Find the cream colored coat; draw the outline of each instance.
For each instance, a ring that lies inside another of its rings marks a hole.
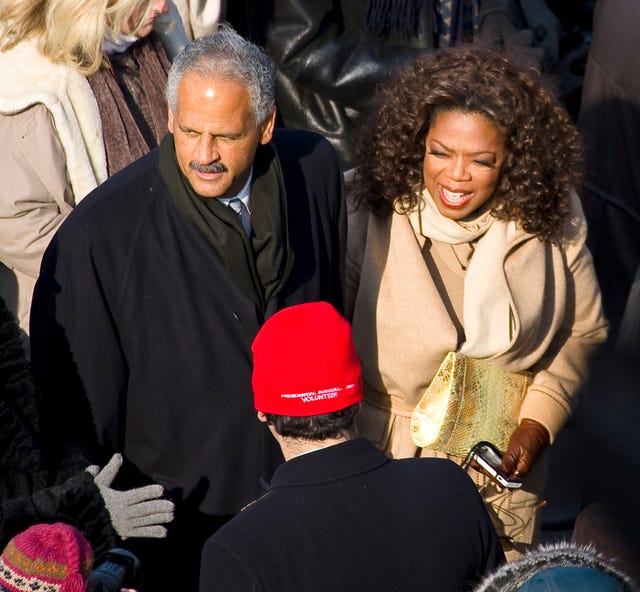
[[[414,231],[407,216],[398,214],[380,218],[362,208],[349,213],[347,268],[347,315],[352,322],[354,339],[362,362],[366,401],[380,409],[406,414],[412,410],[429,384],[447,352],[460,348],[455,327],[430,276],[421,250],[427,239]],[[535,419],[547,427],[553,439],[573,409],[576,392],[586,374],[589,354],[606,338],[607,326],[602,310],[599,287],[595,278],[591,257],[584,244],[585,221],[576,195],[566,228],[563,247],[547,244],[520,230],[513,236],[503,263],[505,274],[517,309],[513,312],[517,331],[508,350],[491,359],[496,365],[512,371],[532,370],[535,378],[525,397],[520,416]],[[542,301],[542,314],[535,313]]]
[[[42,255],[52,236],[73,207],[87,194],[107,177],[107,171],[100,119],[95,98],[85,77],[67,66],[53,64],[39,53],[34,42],[26,40],[9,51],[0,53],[0,180],[0,293],[9,308],[18,318],[21,327],[27,334],[32,290],[38,275]]]

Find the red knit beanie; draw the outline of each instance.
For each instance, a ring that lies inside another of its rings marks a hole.
[[[84,592],[86,579],[92,567],[93,556],[90,544],[83,534],[74,527],[63,523],[34,525],[11,539],[0,556],[0,589],[4,592]]]
[[[352,338],[350,324],[326,301],[298,305],[283,309],[268,319],[258,333],[252,345],[254,367],[252,383],[256,410],[266,413],[287,416],[307,416],[324,414],[340,410],[360,402],[362,398],[361,368]]]

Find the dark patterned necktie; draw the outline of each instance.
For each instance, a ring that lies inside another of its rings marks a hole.
[[[249,235],[251,231],[250,214],[246,206],[240,198],[234,198],[229,201],[228,205],[238,216],[247,235]]]

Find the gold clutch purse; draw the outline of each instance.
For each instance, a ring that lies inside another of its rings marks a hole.
[[[516,373],[503,370],[484,361],[455,352],[449,352],[432,381],[412,413],[411,424],[412,441],[418,446],[464,458],[469,450],[480,441],[490,441],[502,451],[506,449],[509,439],[518,424],[518,415],[527,389],[533,376],[528,372]]]

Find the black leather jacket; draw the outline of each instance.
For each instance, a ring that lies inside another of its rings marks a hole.
[[[370,0],[259,0],[236,0],[227,6],[227,19],[241,34],[264,48],[274,60],[277,68],[276,93],[280,124],[289,127],[315,130],[324,135],[336,147],[344,168],[352,167],[351,146],[358,126],[373,103],[377,84],[383,80],[396,68],[426,50],[434,50],[438,45],[438,27],[432,0],[419,1],[419,32],[412,36],[390,32],[377,36],[366,29],[365,16]],[[479,20],[481,29],[489,15],[505,14],[515,28],[521,28],[522,18],[517,0],[480,0]]]

